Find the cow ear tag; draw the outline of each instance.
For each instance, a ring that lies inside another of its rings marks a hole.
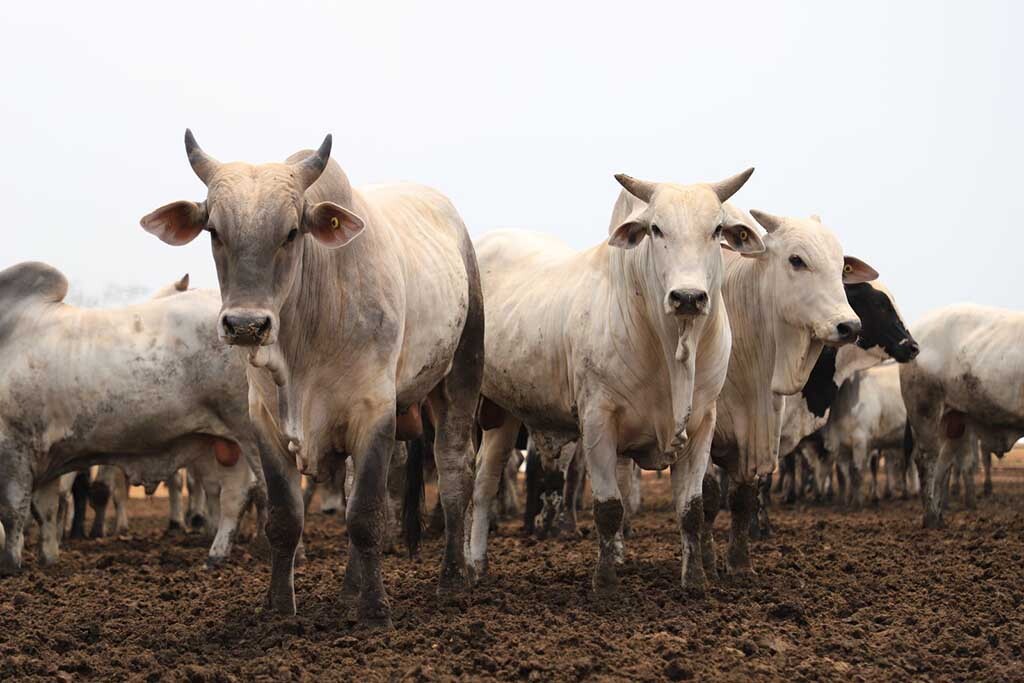
[[[853,266],[849,264],[845,264],[844,267],[843,272],[846,274],[851,274],[853,270]]]
[[[746,230],[742,230],[744,231],[741,231],[739,236],[741,241],[745,242],[748,238],[748,233]]]
[[[340,222],[338,218],[339,217],[332,217],[331,220],[331,228],[334,230],[338,230],[340,227]]]

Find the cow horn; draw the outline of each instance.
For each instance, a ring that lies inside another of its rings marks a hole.
[[[296,163],[296,167],[300,179],[304,186],[304,189],[308,189],[320,176],[324,170],[329,160],[332,146],[332,134],[327,134],[323,142],[317,151],[313,153]]]
[[[645,202],[650,202],[652,196],[656,187],[656,183],[640,180],[621,173],[614,176],[621,186],[629,192],[633,196]]]
[[[711,184],[711,187],[717,196],[720,202],[725,202],[735,194],[747,181],[754,171],[753,166],[739,173],[724,180]]]
[[[783,224],[783,219],[768,213],[754,209],[751,209],[749,212],[762,227],[769,233],[776,231]]]
[[[189,162],[196,174],[207,186],[221,164],[215,159],[209,156],[200,148],[193,135],[190,129],[186,129],[185,136],[185,147]]]
[[[175,289],[180,292],[188,290],[190,280],[190,276],[187,272],[180,280],[175,283]]]

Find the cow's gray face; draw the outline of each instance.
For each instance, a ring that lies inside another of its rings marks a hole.
[[[839,240],[815,216],[807,219],[782,218],[752,209],[751,213],[768,232],[765,241],[775,307],[782,320],[791,327],[809,331],[812,337],[826,344],[841,345],[855,341],[861,329],[861,322],[849,304],[843,285],[875,279],[878,274],[873,268],[855,258],[844,256]]]
[[[296,280],[308,236],[329,248],[344,246],[362,231],[364,221],[349,210],[331,202],[312,202],[306,196],[306,190],[319,178],[329,159],[331,139],[328,135],[318,151],[295,163],[253,165],[242,163],[221,164],[209,157],[199,148],[190,132],[186,132],[186,147],[192,167],[208,188],[207,199],[201,203],[181,201],[163,207],[141,219],[142,226],[171,245],[187,244],[203,230],[209,231],[223,301],[219,329],[220,338],[228,344],[244,346],[272,345],[278,340],[280,311]]]
[[[609,245],[629,250],[647,240],[646,254],[650,261],[650,270],[660,294],[664,311],[668,315],[683,317],[706,315],[710,310],[711,297],[720,286],[721,268],[720,246],[723,239],[737,251],[752,253],[763,251],[763,245],[755,232],[729,222],[721,204],[743,185],[754,169],[750,169],[723,182],[712,185],[683,185],[644,182],[624,175],[615,176],[630,194],[644,202],[628,219],[613,231]]]

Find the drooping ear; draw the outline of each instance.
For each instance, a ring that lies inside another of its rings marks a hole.
[[[844,256],[843,279],[843,284],[854,284],[873,281],[879,277],[878,272],[868,264],[852,256]]]
[[[187,272],[179,281],[175,282],[174,287],[178,292],[183,292],[188,290],[190,280],[190,276]]]
[[[311,205],[307,204],[304,211],[302,227],[303,231],[309,233],[321,244],[329,248],[338,248],[347,244],[361,233],[365,226],[365,221],[353,212],[332,202],[326,201]]]
[[[177,201],[162,207],[143,217],[140,221],[140,225],[147,231],[169,244],[176,246],[181,246],[189,243],[204,229],[207,219],[207,213],[205,203],[197,203],[189,201]]]
[[[631,249],[638,245],[644,238],[647,233],[647,227],[642,223],[635,220],[631,220],[622,224],[615,229],[609,239],[608,244],[613,247],[625,249]]]
[[[733,224],[729,225],[723,225],[722,232],[723,239],[722,246],[740,254],[751,255],[764,253],[766,248],[759,235],[753,230],[743,224]]]
[[[752,208],[749,212],[760,225],[769,233],[771,233],[778,229],[783,223],[783,218],[761,211]]]

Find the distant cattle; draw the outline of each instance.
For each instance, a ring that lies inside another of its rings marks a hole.
[[[164,480],[200,454],[203,448],[213,448],[237,459],[241,453],[256,453],[254,431],[248,416],[245,381],[236,355],[220,346],[216,329],[219,300],[214,292],[193,291],[118,309],[82,309],[63,303],[68,282],[59,271],[42,263],[23,263],[0,272],[0,354],[5,360],[0,379],[0,481],[0,519],[6,531],[5,547],[0,555],[0,573],[14,572],[20,567],[23,536],[33,490],[37,488],[48,510],[59,507],[59,475],[102,463],[119,465],[133,482]],[[40,555],[44,564],[57,561],[55,544]]]

